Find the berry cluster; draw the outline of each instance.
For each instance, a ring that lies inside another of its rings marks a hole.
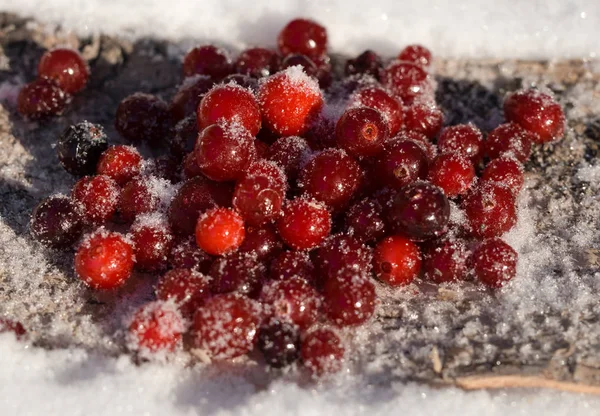
[[[158,275],[154,300],[135,313],[129,327],[130,348],[142,354],[181,349],[186,332],[189,348],[211,360],[231,359],[259,349],[270,366],[283,367],[300,360],[315,376],[338,371],[345,353],[343,329],[364,324],[373,317],[377,302],[376,285],[406,286],[418,277],[438,284],[473,279],[493,288],[500,287],[516,275],[517,253],[499,238],[516,224],[516,198],[523,184],[523,163],[530,157],[531,145],[560,139],[565,129],[562,108],[550,97],[534,90],[518,91],[505,99],[505,123],[485,135],[472,124],[443,127],[444,116],[433,100],[434,85],[428,69],[432,56],[424,46],[408,46],[389,64],[371,50],[347,61],[343,78],[333,75],[327,51],[327,31],[315,22],[299,18],[285,25],[278,38],[279,52],[258,48],[247,49],[233,62],[224,50],[208,45],[192,49],[183,61],[184,83],[169,104],[156,97],[138,93],[124,99],[118,107],[115,126],[127,141],[168,149],[168,155],[145,160],[135,147],[119,145],[109,147],[101,127],[85,122],[69,127],[58,141],[59,159],[67,171],[80,177],[70,196],[50,196],[32,212],[31,230],[37,241],[61,249],[77,244],[74,272],[91,288],[105,290],[120,287],[136,271]]]

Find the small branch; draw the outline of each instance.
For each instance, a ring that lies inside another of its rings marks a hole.
[[[473,376],[456,378],[455,382],[456,386],[465,390],[491,389],[510,388],[544,388],[570,392],[600,395],[600,386],[558,381],[536,376],[505,375],[507,376]]]

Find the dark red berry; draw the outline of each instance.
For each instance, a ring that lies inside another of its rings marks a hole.
[[[437,155],[437,148],[424,134],[414,131],[405,130],[400,132],[397,136],[390,139],[391,142],[396,140],[403,141],[411,141],[419,145],[423,150],[427,156],[427,158],[430,163],[434,160]]]
[[[17,339],[18,340],[22,339],[26,334],[27,332],[23,326],[20,322],[0,318],[0,334],[3,333],[10,332],[14,333]]]
[[[311,150],[306,140],[297,136],[290,136],[277,139],[270,147],[267,157],[270,160],[278,164],[284,170],[288,180],[295,180],[301,168],[310,158],[311,154]]]
[[[301,357],[304,364],[313,376],[319,377],[339,372],[342,368],[345,352],[344,343],[333,329],[324,327],[318,327],[309,332],[302,338]]]
[[[205,94],[198,107],[197,111],[198,127],[202,129],[223,120],[243,126],[252,136],[256,136],[260,129],[261,125],[261,113],[253,94],[248,90],[235,84],[228,84],[226,85],[218,85]]]
[[[156,185],[160,186],[158,179],[149,177],[140,177],[130,180],[122,189],[119,200],[119,213],[123,221],[127,222],[131,222],[139,215],[155,211],[158,207],[160,201],[156,189]]]
[[[437,283],[451,282],[465,280],[468,274],[467,259],[469,254],[466,245],[464,241],[455,239],[449,239],[432,243],[426,246],[423,253],[423,267],[424,277],[428,280]]]
[[[311,149],[316,150],[322,150],[337,147],[335,137],[335,129],[337,121],[337,118],[333,116],[326,111],[323,111],[317,115],[304,135]]]
[[[96,170],[97,175],[105,175],[110,177],[120,185],[124,185],[141,172],[142,168],[142,157],[136,149],[129,146],[118,145],[110,147],[101,154]]]
[[[173,269],[164,274],[158,281],[156,288],[156,295],[157,299],[164,301],[172,300],[186,318],[192,317],[195,312],[203,305],[210,295],[209,287],[210,281],[208,277],[197,271],[188,269]]]
[[[429,169],[428,180],[433,184],[441,188],[448,197],[452,198],[457,196],[466,194],[475,181],[475,170],[470,159],[459,153],[444,153],[437,156],[434,160]]]
[[[69,94],[73,94],[83,89],[87,82],[90,75],[90,71],[88,66],[78,51],[72,49],[62,48],[58,48],[53,50],[45,52],[40,59],[38,66],[38,78],[48,78],[54,80],[60,87],[64,91]]]
[[[287,251],[281,253],[271,261],[269,273],[269,277],[273,280],[287,280],[293,277],[300,278],[312,284],[315,276],[314,267],[309,256],[306,252],[298,251]]]
[[[403,113],[401,105],[399,101],[391,96],[387,91],[379,87],[368,87],[357,90],[350,98],[350,105],[355,106],[370,107],[380,112],[385,118],[388,124],[390,137],[395,135],[400,129],[403,123]]]
[[[240,74],[231,74],[226,77],[222,80],[222,84],[226,84],[227,85],[232,84],[243,88],[255,94],[258,90],[258,84],[259,86],[258,80],[249,76]]]
[[[506,243],[498,238],[494,238],[483,241],[472,254],[470,261],[472,267],[476,278],[487,286],[494,288],[499,288],[515,277],[518,258],[518,256],[514,249]]]
[[[233,65],[227,54],[224,50],[211,45],[206,45],[191,49],[184,58],[183,65],[183,73],[184,77],[188,77],[199,74],[209,76],[217,82],[234,71]]]
[[[237,292],[254,298],[259,294],[266,276],[266,266],[259,260],[255,254],[237,252],[216,259],[209,270],[209,276],[212,278],[211,287],[213,293],[224,293]]]
[[[183,178],[187,180],[200,176],[204,177],[202,171],[198,165],[196,156],[193,151],[184,158],[183,163],[182,174]]]
[[[173,352],[182,341],[182,334],[185,329],[183,319],[173,303],[157,301],[143,306],[135,313],[129,326],[128,338],[129,344],[129,348],[142,354],[147,355],[164,351]]]
[[[290,201],[284,206],[283,213],[277,223],[278,232],[285,243],[294,249],[299,250],[310,249],[320,244],[329,235],[331,228],[331,217],[326,207],[320,203],[302,198],[298,198]]]
[[[366,198],[350,207],[345,214],[345,225],[347,233],[363,243],[369,243],[378,240],[385,235],[386,229],[382,207],[375,199]]]
[[[312,20],[306,19],[296,19],[291,21],[283,28],[278,37],[278,46],[280,51],[283,56],[296,53],[305,55],[311,58],[317,58],[326,53],[327,47],[327,32],[325,28]]]
[[[18,94],[17,103],[18,112],[25,118],[32,120],[40,120],[61,115],[71,100],[71,96],[65,92],[52,79],[42,78],[34,81],[22,87]]]
[[[131,238],[134,248],[136,262],[135,266],[137,270],[148,272],[155,272],[167,269],[168,258],[172,248],[174,239],[165,222],[156,214],[148,216],[141,216],[133,225],[131,231]]]
[[[383,59],[373,51],[369,50],[366,50],[355,58],[347,61],[345,67],[345,72],[346,76],[357,75],[368,75],[378,79],[383,68]]]
[[[56,148],[58,157],[61,164],[66,171],[76,176],[90,175],[95,173],[97,164],[101,155],[108,147],[107,137],[102,126],[85,121],[67,127],[58,139]]]
[[[515,225],[517,213],[515,197],[509,188],[497,183],[491,182],[475,188],[464,198],[463,207],[473,235],[478,238],[486,238],[499,236],[511,229]]]
[[[167,104],[162,100],[155,96],[143,93],[134,93],[121,101],[117,109],[115,120],[115,127],[121,136],[127,140],[136,143],[144,141],[153,144],[166,143],[171,125],[170,117]]]
[[[335,325],[343,327],[360,325],[366,322],[373,316],[375,307],[376,299],[375,287],[372,282],[364,271],[347,268],[329,277],[325,283],[323,291],[326,315]]]
[[[532,133],[524,129],[519,125],[515,123],[505,123],[492,130],[488,135],[484,144],[485,152],[489,159],[495,159],[499,157],[506,156],[513,157],[523,164],[529,159],[531,153],[531,147],[532,143],[535,139]]]
[[[174,243],[169,256],[169,266],[175,269],[191,269],[203,273],[207,273],[210,267],[213,262],[213,258],[199,248],[196,243],[194,238],[186,238]]]
[[[173,97],[169,105],[169,113],[173,122],[177,122],[187,117],[194,116],[194,123],[196,119],[195,115],[197,108],[203,96],[211,89],[214,84],[213,80],[209,76],[203,75],[198,75],[186,78]]]
[[[313,264],[317,273],[318,279],[321,283],[326,281],[332,276],[336,275],[343,269],[351,269],[355,271],[360,271],[365,273],[370,271],[371,259],[371,250],[355,238],[350,236],[340,234],[331,237],[312,253]]]
[[[236,70],[238,73],[248,75],[257,78],[265,77],[273,74],[279,70],[281,62],[281,59],[277,53],[271,50],[257,47],[244,50],[239,55],[235,63]]]
[[[480,162],[483,155],[483,136],[479,129],[471,124],[461,124],[445,128],[440,134],[437,144],[438,148],[441,153],[457,153],[469,158],[475,166]]]
[[[71,193],[71,198],[79,204],[86,223],[98,225],[102,224],[110,220],[116,212],[119,202],[120,190],[118,184],[112,179],[105,175],[99,175],[97,176],[87,176],[80,179],[74,186]]]
[[[317,78],[318,68],[314,61],[307,56],[300,54],[290,54],[284,58],[281,67],[282,69],[286,69],[297,65],[301,66],[305,74],[311,77]]]
[[[497,182],[507,186],[515,194],[519,193],[524,183],[524,175],[522,163],[511,157],[501,157],[491,161],[485,168],[481,176],[481,183],[492,182]]]
[[[421,252],[418,246],[407,238],[399,235],[395,235],[386,238],[380,241],[375,248],[373,259],[373,269],[376,277],[391,286],[401,286],[410,284],[420,273],[422,261],[421,257]]]
[[[274,318],[262,325],[259,330],[257,345],[268,365],[274,368],[283,368],[293,363],[299,358],[300,352],[300,335],[298,329],[293,325],[287,322]]]
[[[176,183],[180,181],[181,177],[180,160],[174,156],[164,155],[151,160],[145,167],[144,173],[159,180],[163,180],[171,183]]]
[[[409,62],[397,61],[393,61],[382,71],[382,83],[387,88],[407,105],[412,105],[417,98],[427,97],[432,94],[433,89],[427,72],[420,66]]]
[[[46,199],[36,206],[31,216],[30,228],[32,235],[36,240],[45,245],[53,248],[62,249],[69,247],[78,240],[82,233],[84,221],[80,208],[75,202],[63,196],[54,196]]]
[[[221,255],[238,249],[245,237],[245,231],[244,222],[241,216],[233,210],[228,208],[213,208],[200,215],[195,229],[196,241],[199,247],[208,254],[215,255]]]
[[[407,108],[404,114],[404,127],[406,130],[423,134],[430,139],[434,138],[441,129],[444,121],[444,115],[439,109],[432,105],[428,104],[423,104],[417,103]]]
[[[261,140],[255,138],[254,143],[256,157],[258,160],[263,159],[267,159],[269,152],[269,144]]]
[[[265,284],[260,295],[260,300],[266,308],[266,313],[278,318],[286,320],[293,323],[302,329],[306,329],[316,322],[319,316],[322,300],[320,296],[314,288],[306,281],[293,275],[290,279],[271,281]]]
[[[398,188],[405,186],[418,180],[426,177],[428,169],[428,158],[422,147],[412,141],[404,140],[394,140],[385,144],[383,150],[374,162],[374,168],[377,173],[380,185]]]
[[[214,193],[216,184],[211,182],[203,176],[199,176],[190,179],[185,182],[177,192],[171,203],[168,212],[169,224],[171,228],[176,234],[185,235],[190,235],[194,233],[199,215],[209,209],[214,208],[217,204],[214,197]]]
[[[373,156],[381,152],[384,142],[389,138],[389,133],[388,124],[382,113],[370,107],[356,107],[348,110],[342,115],[336,125],[336,139],[338,146],[345,150],[353,156],[360,157]]]
[[[400,53],[397,58],[398,60],[410,62],[425,68],[429,67],[432,61],[432,56],[431,51],[422,45],[415,44],[406,46]]]
[[[279,237],[273,225],[269,224],[261,227],[247,227],[245,237],[243,242],[239,249],[240,252],[256,255],[259,260],[264,261],[270,259],[278,254],[283,250],[283,243]]]

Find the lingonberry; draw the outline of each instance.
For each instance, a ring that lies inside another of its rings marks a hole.
[[[434,138],[438,133],[442,127],[444,120],[444,115],[438,108],[433,105],[418,103],[408,107],[404,113],[404,127],[406,130],[424,134],[426,136],[430,139]]]
[[[199,309],[210,296],[209,286],[210,282],[210,278],[195,270],[177,268],[169,271],[159,278],[155,291],[157,299],[164,301],[172,300],[181,312],[185,318],[191,318],[195,312]]]
[[[429,67],[432,61],[432,55],[431,51],[422,45],[415,44],[406,46],[398,55],[397,59],[403,61],[410,62],[425,68]]]
[[[252,136],[256,136],[261,126],[261,113],[253,94],[248,90],[235,84],[217,85],[204,95],[197,110],[198,127],[201,129],[205,128],[222,120],[238,124],[245,128]]]
[[[58,139],[56,147],[58,158],[64,169],[71,174],[77,176],[90,175],[95,173],[97,164],[101,154],[108,148],[107,137],[102,126],[85,121],[67,127]]]
[[[326,53],[327,47],[327,32],[325,28],[312,20],[306,19],[294,19],[287,24],[278,35],[278,46],[280,51],[283,56],[296,53],[305,55],[311,58],[317,58]]]
[[[401,286],[410,284],[420,273],[422,262],[422,257],[421,252],[418,246],[407,238],[399,235],[394,235],[383,239],[375,247],[373,258],[373,269],[376,277],[391,286]]]
[[[27,332],[23,326],[20,322],[0,318],[0,333],[10,332],[14,333],[17,339],[18,340],[22,339],[26,334]]]
[[[195,232],[197,245],[205,252],[212,255],[221,255],[236,250],[241,244],[244,239],[245,233],[244,221],[240,215],[233,210],[228,208],[213,208],[199,216]]]
[[[315,250],[311,255],[319,281],[316,283],[320,284],[326,281],[332,276],[336,275],[343,269],[351,269],[355,271],[369,272],[371,263],[371,250],[354,237],[340,234],[330,237]]]
[[[141,354],[147,358],[156,353],[164,351],[173,352],[182,342],[182,335],[185,329],[183,319],[173,303],[159,301],[155,301],[142,306],[133,316],[132,320],[129,326],[128,337],[129,348]]]
[[[239,248],[240,252],[256,255],[259,260],[264,261],[268,260],[280,253],[283,249],[283,244],[272,224],[267,224],[261,227],[247,227],[245,237],[243,242]]]
[[[385,144],[381,153],[376,159],[374,163],[374,168],[381,185],[397,188],[405,186],[415,181],[426,177],[428,168],[428,158],[422,147],[412,141],[404,140],[394,140]]]
[[[423,150],[427,156],[427,158],[430,163],[434,160],[438,153],[437,148],[430,140],[427,136],[423,134],[416,131],[408,130],[401,131],[397,136],[390,139],[390,141],[396,140],[405,141],[411,141],[419,145]]]
[[[326,207],[318,202],[302,198],[297,198],[291,201],[288,201],[284,207],[282,216],[278,219],[277,226],[278,232],[285,243],[292,248],[298,250],[310,249],[320,244],[329,234],[331,230],[331,217]]]
[[[142,168],[142,157],[136,149],[129,146],[118,145],[110,147],[101,154],[96,169],[97,175],[104,175],[108,176],[114,180],[120,185],[124,185],[141,172]]]
[[[372,282],[364,271],[345,268],[330,276],[325,283],[323,290],[326,316],[336,325],[342,327],[349,326],[355,326],[363,324],[373,316],[376,298],[375,288]]]
[[[382,84],[407,105],[412,105],[418,98],[427,97],[432,93],[432,88],[428,74],[425,69],[418,65],[413,63],[400,61],[392,61],[382,72]]]
[[[34,81],[23,86],[19,92],[17,100],[17,108],[20,115],[27,119],[34,120],[41,120],[62,114],[71,100],[71,96],[62,90],[55,81],[46,78],[42,78]]]
[[[234,71],[233,65],[227,53],[223,49],[210,45],[206,45],[191,49],[184,58],[183,63],[183,73],[184,77],[188,77],[199,74],[208,76],[217,82]]]
[[[270,147],[267,157],[270,160],[278,164],[284,170],[288,180],[293,181],[297,178],[299,172],[304,163],[310,159],[311,154],[311,150],[306,140],[297,136],[290,136],[277,139]]]
[[[318,327],[305,334],[301,341],[301,357],[304,364],[314,377],[320,377],[339,372],[342,368],[345,352],[344,344],[339,336],[333,329],[325,327]]]
[[[367,107],[357,107],[349,109],[343,113],[336,125],[335,135],[338,146],[346,151],[353,156],[360,157],[374,156],[382,151],[384,142],[389,138],[389,131],[388,124],[382,113],[373,108]]]
[[[415,241],[422,241],[431,238],[438,237],[446,232],[450,214],[449,201],[441,189],[427,182],[418,181],[401,189],[390,203],[387,214],[388,220],[397,233],[403,234]]]
[[[301,135],[307,131],[311,123],[320,111],[323,104],[322,94],[316,81],[305,74],[299,66],[294,66],[268,77],[259,85],[258,100],[262,112],[264,125],[277,134],[284,136]]]
[[[299,358],[300,352],[300,334],[298,330],[294,325],[279,319],[273,318],[264,323],[259,329],[257,345],[268,365],[274,368],[283,368],[293,363]]]
[[[45,245],[53,248],[62,249],[69,247],[78,240],[81,235],[83,229],[84,221],[81,211],[77,203],[63,196],[54,196],[46,199],[36,206],[31,217],[30,228],[32,235],[36,240]]]
[[[281,63],[281,59],[276,52],[268,49],[255,47],[247,49],[241,52],[235,63],[236,72],[256,78],[266,77],[275,73],[279,70]]]
[[[98,225],[102,224],[110,220],[116,212],[119,202],[120,190],[118,184],[112,179],[105,175],[100,175],[96,176],[87,176],[80,179],[73,187],[71,194],[71,198],[80,205],[82,214],[86,223]]]
[[[237,124],[226,123],[228,124],[214,124],[204,129],[200,134],[194,151],[196,155],[198,165],[204,174],[211,179],[218,181],[229,181],[238,179],[243,175],[247,168],[254,158],[255,150],[252,135],[244,128]]]
[[[40,59],[38,66],[38,78],[48,78],[54,80],[60,87],[64,91],[69,94],[73,94],[83,89],[87,82],[90,75],[90,71],[88,66],[78,51],[72,49],[63,48],[59,48],[45,52]]]
[[[548,95],[533,89],[516,91],[509,95],[504,102],[504,114],[507,121],[516,123],[533,134],[532,138],[534,142],[540,144],[558,140],[564,135],[565,125],[565,117],[561,106],[552,97]]]
[[[379,111],[385,118],[388,124],[390,137],[394,136],[400,129],[403,123],[403,113],[401,105],[399,101],[391,96],[387,91],[382,88],[373,86],[375,87],[368,87],[357,90],[350,98],[350,106],[352,107],[356,106],[369,107]]]
[[[370,243],[380,239],[385,235],[386,229],[382,207],[375,199],[370,198],[366,198],[351,206],[345,213],[345,229],[347,233],[362,243]]]
[[[492,160],[504,156],[512,156],[520,162],[525,163],[529,158],[531,154],[531,150],[532,142],[535,140],[532,133],[522,128],[519,124],[513,123],[506,123],[497,127],[489,133],[484,144],[485,152],[488,158]]]
[[[302,329],[306,329],[316,322],[319,316],[322,300],[320,296],[314,288],[306,281],[293,275],[290,279],[271,281],[265,284],[260,295],[260,299],[265,307],[265,313],[280,319],[284,319],[295,324]]]
[[[171,202],[168,212],[169,225],[175,234],[184,235],[193,235],[199,215],[209,209],[214,208],[217,204],[214,197],[214,187],[216,186],[203,176],[197,176],[186,181],[177,192]]]
[[[146,272],[155,272],[165,270],[167,267],[169,255],[173,246],[173,237],[165,221],[161,218],[159,214],[141,215],[133,225],[131,229],[131,238],[134,248],[134,252],[136,261],[135,265],[136,269]]]
[[[518,258],[517,254],[513,248],[499,238],[484,240],[475,250],[470,259],[470,263],[473,269],[476,278],[487,286],[494,288],[499,288],[515,277]]]
[[[155,211],[159,203],[159,199],[152,188],[150,182],[150,178],[140,176],[133,179],[126,184],[121,191],[119,199],[119,214],[121,219],[125,222],[133,222],[137,216]]]
[[[191,77],[186,78],[173,97],[169,105],[169,113],[173,122],[177,122],[185,118],[196,114],[196,111],[202,98],[213,86],[213,81],[209,76],[203,75],[196,75]],[[194,116],[194,123],[196,119]]]
[[[428,180],[433,184],[441,188],[447,196],[451,198],[466,194],[472,185],[475,179],[475,170],[470,159],[459,153],[442,153],[435,158],[429,169]]]
[[[485,168],[481,176],[481,183],[492,182],[497,182],[506,185],[514,194],[518,194],[524,183],[524,175],[522,163],[511,157],[501,157],[491,161]]]
[[[121,136],[127,140],[133,142],[139,142],[144,141],[154,145],[164,142],[166,142],[171,126],[171,122],[167,104],[164,101],[153,95],[138,92],[128,96],[121,101],[118,106],[115,118],[115,127]]]
[[[463,205],[468,222],[470,226],[471,232],[476,238],[486,238],[499,236],[511,229],[515,224],[517,215],[515,198],[511,190],[504,185],[493,182],[489,182],[475,188],[464,198]]]
[[[463,240],[455,239],[446,239],[446,240],[434,242],[425,246],[423,253],[423,273],[425,278],[430,281],[437,283],[451,282],[463,280],[467,277],[468,271],[467,263],[468,253],[467,246]]]
[[[345,67],[345,72],[346,76],[359,75],[368,75],[377,79],[379,79],[383,66],[383,60],[378,54],[370,50],[366,50],[355,58],[347,60]]]
[[[314,267],[308,254],[302,251],[285,251],[276,256],[271,262],[269,272],[269,277],[273,280],[287,280],[293,277],[300,278],[310,283],[313,283],[315,276]]]
[[[203,273],[207,273],[213,262],[213,258],[199,248],[196,243],[194,238],[184,238],[174,243],[170,253],[168,261],[171,268],[178,269],[191,269]]]
[[[213,293],[224,293],[237,292],[255,298],[260,292],[266,276],[266,267],[258,258],[255,254],[236,252],[216,259],[213,263],[209,271],[209,275],[212,279],[211,284],[211,289]]]
[[[313,157],[302,170],[299,177],[298,185],[302,190],[304,194],[326,204],[333,209],[338,210],[348,203],[360,187],[363,176],[363,171],[359,164],[343,150],[337,149],[327,149]]]
[[[77,250],[75,257],[75,272],[82,281],[94,289],[112,289],[121,286],[130,276],[134,266],[134,250],[132,244],[121,235],[114,232],[108,232],[103,229],[101,229],[96,232],[86,237]]]
[[[196,312],[191,330],[194,340],[195,347],[200,349],[213,360],[222,360],[234,358],[250,352],[255,344],[261,315],[259,305],[245,296],[237,294],[217,295],[209,300]]]
[[[479,129],[470,123],[456,125],[445,128],[440,134],[437,144],[438,148],[441,153],[454,152],[469,158],[475,166],[480,162],[483,155],[483,136]]]

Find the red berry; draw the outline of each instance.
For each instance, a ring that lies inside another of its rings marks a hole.
[[[176,234],[185,235],[193,234],[200,214],[209,209],[213,208],[218,204],[215,200],[215,183],[211,182],[203,176],[199,176],[190,179],[185,182],[177,192],[171,203],[168,212],[169,224],[171,228]]]
[[[245,237],[243,242],[239,249],[240,252],[254,254],[259,260],[263,261],[268,260],[283,250],[283,243],[272,225],[268,224],[260,228],[254,227],[247,227]]]
[[[209,270],[209,276],[212,278],[211,287],[213,293],[224,293],[237,292],[254,298],[259,294],[266,276],[266,268],[262,262],[254,254],[237,252],[216,259]]]
[[[323,292],[327,317],[335,324],[342,327],[347,326],[354,326],[363,324],[373,316],[375,307],[376,295],[374,285],[363,271],[346,268],[329,277],[325,283]]]
[[[120,234],[99,229],[101,230],[94,233],[87,237],[79,247],[75,255],[75,271],[79,278],[89,286],[95,289],[112,289],[120,286],[130,277],[134,264],[134,250],[131,244]]]
[[[203,251],[199,249],[194,238],[186,238],[174,243],[169,256],[169,266],[175,269],[191,269],[203,273],[207,273],[210,267],[213,262],[213,258]]]
[[[430,163],[434,160],[437,155],[437,147],[423,134],[416,131],[410,131],[406,130],[402,131],[398,135],[390,140],[391,141],[399,140],[400,141],[412,141],[420,146],[427,156],[427,158]]]
[[[27,332],[21,323],[17,321],[13,321],[5,319],[0,318],[0,333],[10,332],[14,333],[17,339],[18,340],[22,339],[26,334]]]
[[[369,248],[353,237],[339,234],[329,238],[318,248],[313,253],[312,258],[320,283],[324,282],[332,276],[336,275],[343,269],[351,269],[355,271],[367,272],[370,270],[371,258],[371,253]]]
[[[394,140],[384,144],[384,149],[374,162],[374,168],[377,173],[377,177],[380,181],[380,185],[398,188],[405,186],[418,180],[426,177],[428,168],[428,158],[422,147],[412,141],[404,140]]]
[[[404,114],[404,128],[409,131],[423,134],[430,139],[434,138],[438,133],[442,127],[444,120],[444,115],[439,109],[432,105],[428,104],[423,104],[417,103],[407,108]]]
[[[561,106],[551,96],[532,89],[527,90],[520,90],[509,95],[504,102],[504,114],[507,121],[516,123],[533,134],[532,138],[534,142],[540,144],[558,140],[564,135],[565,125],[565,117]]]
[[[251,351],[256,341],[258,328],[260,320],[260,310],[258,305],[253,301],[242,295],[234,294],[216,296],[208,300],[203,307],[196,312],[191,330],[194,337],[194,345],[205,353],[213,360],[222,360],[234,358],[245,354]]]
[[[123,221],[128,222],[132,222],[139,215],[152,212],[158,207],[159,199],[152,188],[150,182],[150,178],[144,177],[137,177],[128,182],[122,189],[119,200],[119,213]]]
[[[289,136],[294,135],[301,135],[307,131],[311,122],[315,119],[323,104],[322,94],[316,81],[305,74],[300,67],[295,66],[264,79],[259,86],[258,97],[259,104],[262,112],[264,125],[276,134]]]
[[[183,319],[173,304],[167,302],[157,301],[145,305],[138,310],[134,315],[129,327],[128,338],[130,349],[134,350],[146,355],[163,351],[173,352],[182,341],[182,334],[185,329]]]
[[[299,250],[310,249],[320,244],[327,236],[330,232],[331,228],[331,217],[325,206],[317,202],[301,198],[290,201],[284,206],[282,217],[278,220],[277,225],[278,230],[281,237],[286,244],[294,249]]]
[[[285,367],[293,363],[299,358],[300,350],[300,337],[299,330],[293,324],[273,318],[260,327],[258,337],[258,348],[262,353],[267,364],[274,368],[280,368]]]
[[[79,53],[75,50],[63,48],[58,48],[44,53],[40,59],[38,66],[38,78],[49,78],[54,80],[60,87],[64,91],[69,94],[73,94],[83,89],[87,82],[90,74],[88,65]]]
[[[117,209],[120,193],[119,185],[112,179],[105,175],[99,175],[97,176],[86,176],[79,180],[74,186],[71,193],[72,199],[80,205],[85,221],[89,224],[99,225],[109,221],[113,216]]]
[[[203,305],[210,295],[209,288],[210,279],[198,271],[186,269],[173,269],[164,274],[158,281],[156,288],[156,298],[163,301],[173,300],[176,305],[185,317],[192,317],[195,312]]]
[[[240,215],[231,209],[227,208],[214,208],[199,216],[195,232],[197,245],[207,253],[213,255],[221,255],[236,250],[241,244],[244,239],[245,233],[244,222]]]
[[[432,94],[433,90],[428,73],[420,66],[409,62],[397,61],[392,61],[383,71],[382,80],[382,84],[403,101],[407,105],[412,105],[418,98],[427,97]]]
[[[232,73],[234,69],[230,59],[224,50],[211,45],[206,45],[191,49],[184,58],[183,65],[183,72],[184,78],[198,74],[208,76],[217,81]]]
[[[191,77],[186,78],[173,97],[169,105],[169,113],[173,121],[177,122],[185,118],[194,115],[194,124],[196,124],[196,119],[195,114],[202,97],[211,89],[214,83],[210,77],[205,75],[196,75]]]
[[[246,129],[239,125],[235,124],[213,124],[203,130],[200,134],[194,151],[196,156],[198,165],[204,174],[211,179],[218,181],[228,181],[235,180],[241,177],[254,158],[255,150],[252,136]]]
[[[406,46],[400,53],[397,58],[398,60],[410,62],[425,68],[429,67],[432,61],[432,56],[431,51],[422,45],[415,44]]]
[[[34,81],[22,87],[18,94],[17,103],[18,112],[25,118],[32,120],[39,120],[61,115],[71,100],[71,96],[62,90],[53,80],[42,78]]]
[[[383,61],[381,57],[371,50],[366,50],[355,58],[347,61],[345,67],[345,76],[360,75],[368,75],[378,79],[383,68]]]
[[[56,148],[59,161],[66,171],[75,176],[91,175],[95,173],[97,164],[101,155],[108,147],[107,137],[102,126],[85,121],[67,127],[63,132],[57,141]]]
[[[465,280],[468,272],[467,263],[468,252],[464,240],[446,240],[432,243],[425,248],[423,255],[423,271],[426,279],[436,283],[451,282]]]
[[[329,113],[328,108],[324,108],[316,117],[313,121],[308,130],[304,135],[310,147],[314,150],[322,150],[337,147],[335,137],[335,129],[337,120],[336,117]]]
[[[486,154],[489,159],[495,159],[504,156],[512,156],[520,162],[524,163],[529,159],[531,152],[531,144],[535,139],[532,133],[524,129],[515,123],[507,123],[499,126],[489,133],[484,144]]]
[[[218,85],[205,94],[200,103],[197,110],[198,126],[202,129],[223,120],[241,125],[253,136],[256,136],[261,126],[261,113],[253,94],[248,90],[235,84],[229,84],[225,85]]]
[[[336,140],[339,147],[345,150],[354,157],[373,156],[382,151],[384,142],[388,139],[389,135],[388,124],[382,113],[372,108],[366,107],[358,107],[347,110],[340,118],[336,125]]]
[[[139,142],[144,141],[154,145],[166,142],[171,126],[171,122],[167,104],[156,96],[137,92],[123,99],[118,106],[115,119],[115,127],[121,136],[127,140],[133,142]]]
[[[380,280],[392,286],[401,286],[410,284],[420,273],[422,261],[421,258],[421,252],[418,246],[407,238],[399,235],[395,235],[386,238],[380,241],[375,248],[373,259],[373,267],[376,277]]]
[[[289,136],[277,139],[270,147],[267,157],[270,160],[278,164],[284,170],[288,180],[295,180],[301,168],[311,155],[311,150],[306,140],[297,136]]]
[[[515,225],[517,216],[515,199],[513,194],[509,188],[497,183],[491,182],[477,187],[466,196],[463,202],[465,213],[471,229],[471,233],[478,238],[486,238],[499,236],[511,229]]]
[[[507,282],[515,277],[518,256],[514,249],[506,243],[498,238],[494,238],[483,241],[472,254],[470,261],[476,278],[487,286],[494,288],[498,288],[503,286]]]
[[[286,56],[293,53],[306,55],[310,58],[318,58],[327,52],[327,33],[325,28],[312,20],[306,19],[296,19],[291,21],[283,28],[278,37],[278,46],[282,55]]]
[[[507,186],[515,195],[519,193],[524,183],[524,178],[523,165],[515,159],[511,157],[503,157],[492,160],[486,167],[481,176],[481,183],[492,182],[497,182]]]
[[[120,185],[124,185],[134,177],[140,174],[142,167],[142,158],[138,151],[133,147],[120,145],[110,147],[101,154],[96,170],[98,175],[104,175],[108,176],[114,180]]]
[[[303,363],[314,376],[319,377],[339,372],[341,370],[345,354],[345,349],[341,339],[334,330],[324,327],[319,327],[305,334],[302,340],[301,355]]]
[[[265,159],[268,157],[269,151],[269,144],[261,140],[257,139],[254,140],[254,145],[257,159]]]
[[[447,196],[451,198],[466,194],[472,185],[475,179],[475,170],[470,159],[458,153],[444,153],[436,157],[429,169],[428,179],[433,184],[441,188]]]
[[[287,251],[281,253],[271,261],[269,273],[269,277],[273,280],[287,280],[293,277],[300,278],[310,283],[314,283],[314,267],[307,252],[297,251]]]
[[[235,63],[236,70],[238,73],[248,75],[257,78],[265,77],[276,73],[279,69],[281,62],[281,60],[277,53],[271,50],[262,48],[249,48],[240,53]]]
[[[385,118],[388,124],[390,137],[395,135],[400,129],[403,123],[403,111],[400,103],[385,90],[379,87],[366,87],[357,91],[350,97],[350,106],[370,107],[380,112]]]
[[[322,300],[316,290],[306,281],[293,275],[290,279],[283,280],[269,281],[263,288],[260,296],[260,300],[267,309],[266,312],[275,317],[286,320],[293,323],[302,329],[306,329],[316,322],[318,318],[321,306]]]
[[[318,68],[315,62],[306,55],[298,54],[291,54],[285,57],[281,65],[282,69],[286,69],[297,65],[301,66],[305,74],[313,78],[317,78]]]
[[[345,224],[347,233],[363,243],[369,243],[377,240],[385,235],[386,228],[381,205],[375,199],[366,198],[350,207],[345,214]]]
[[[441,133],[437,143],[440,153],[454,152],[471,159],[475,166],[480,162],[483,155],[483,137],[481,132],[473,124],[461,124],[445,128]]]
[[[133,225],[131,231],[131,239],[133,243],[136,262],[135,267],[139,270],[147,272],[154,272],[166,269],[169,255],[173,245],[173,237],[166,224],[158,214],[146,216],[140,216],[137,221]]]

